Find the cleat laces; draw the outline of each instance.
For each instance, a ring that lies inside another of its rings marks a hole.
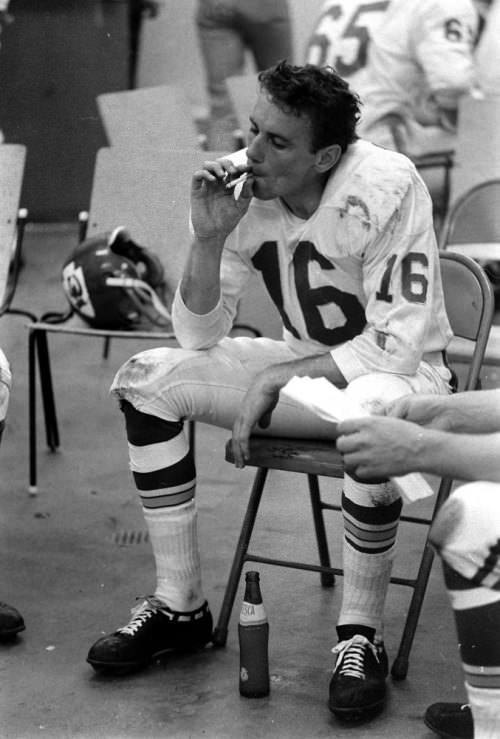
[[[334,670],[334,674],[338,671],[338,675],[356,678],[364,680],[366,677],[364,665],[366,650],[370,649],[377,662],[380,662],[376,647],[364,636],[357,634],[350,639],[340,642],[331,650],[333,654],[338,655]]]
[[[141,603],[130,610],[133,617],[126,626],[122,627],[117,630],[118,633],[134,636],[145,623],[157,612],[161,612],[167,615],[166,606],[158,599],[153,596],[140,596]]]

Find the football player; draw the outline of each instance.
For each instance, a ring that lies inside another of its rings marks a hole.
[[[375,30],[383,20],[383,16],[389,5],[389,0],[374,0],[370,2],[361,2],[357,0],[327,0],[322,6],[313,31],[308,41],[305,57],[306,63],[332,67],[355,88],[357,74],[366,66],[369,40]]]
[[[458,103],[461,96],[472,90],[475,78],[473,52],[477,38],[479,16],[472,0],[391,0],[380,24],[373,31],[367,54],[367,63],[352,85],[364,103],[359,131],[362,136],[376,143],[408,154],[415,157],[438,151],[452,151],[455,147]]]
[[[0,641],[5,641],[10,640],[25,628],[24,620],[20,613],[13,607],[3,602],[0,602]],[[9,364],[4,352],[0,349],[0,441],[5,427],[5,420],[9,401],[12,378]]]
[[[211,639],[212,620],[202,586],[197,530],[195,461],[182,428],[187,418],[233,430],[233,445],[237,466],[244,466],[250,433],[261,421],[265,433],[332,439],[332,425],[279,395],[281,387],[295,375],[323,376],[368,408],[411,392],[448,393],[450,376],[443,353],[452,333],[445,312],[429,195],[413,164],[405,156],[357,139],[358,100],[343,80],[331,70],[312,65],[296,67],[284,62],[260,74],[260,91],[252,111],[246,164],[235,165],[230,158],[207,162],[193,175],[191,194],[192,243],[173,305],[173,324],[181,348],[159,348],[137,354],[120,368],[111,387],[124,412],[131,468],[143,506],[156,562],[157,583],[155,593],[141,602],[128,624],[94,643],[87,659],[97,671],[120,672],[141,667],[166,650],[202,646]],[[361,718],[385,705],[387,658],[380,636],[402,502],[398,493],[387,480],[360,481],[349,475],[344,480],[343,507],[345,525],[343,602],[337,625],[336,666],[330,689],[329,707],[335,714]],[[284,339],[228,337],[241,293],[252,276],[260,274],[281,316]],[[248,177],[237,194],[230,183],[244,172]]]

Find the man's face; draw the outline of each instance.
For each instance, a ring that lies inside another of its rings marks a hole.
[[[250,116],[250,126],[247,155],[254,176],[253,195],[259,199],[266,200],[279,197],[289,204],[299,203],[302,198],[306,199],[312,183],[321,178],[315,167],[316,157],[312,150],[311,141],[312,134],[310,120],[306,117],[284,112],[262,90]]]

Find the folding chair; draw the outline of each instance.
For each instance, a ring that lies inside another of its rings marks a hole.
[[[493,178],[476,184],[461,194],[452,205],[445,220],[439,242],[440,250],[464,254],[476,260],[484,267],[490,262],[500,262],[500,178]],[[484,365],[500,366],[500,325],[492,325],[484,359]],[[452,361],[469,361],[472,350],[470,344],[456,337],[447,351]],[[500,284],[497,288],[500,296]]]
[[[224,646],[227,640],[228,626],[242,570],[246,562],[254,562],[321,573],[321,585],[332,588],[336,575],[342,575],[344,570],[331,566],[323,510],[340,511],[340,506],[325,502],[321,497],[318,476],[341,478],[344,472],[341,456],[336,450],[333,442],[256,436],[250,438],[250,458],[246,463],[257,468],[213,638],[214,645]],[[319,555],[319,564],[274,558],[248,551],[267,476],[270,469],[298,472],[307,475],[314,527]],[[477,385],[493,313],[493,297],[490,285],[482,270],[472,259],[451,252],[442,254],[440,259],[447,310],[454,334],[475,343],[463,390],[474,390]],[[411,578],[392,577],[391,583],[409,586],[413,592],[398,653],[392,667],[392,676],[396,679],[405,679],[408,670],[409,656],[433,560],[433,551],[426,541],[417,575]],[[442,478],[431,519],[414,516],[402,516],[401,521],[429,526],[437,510],[449,494],[453,480]],[[234,462],[230,440],[226,446],[226,461]]]

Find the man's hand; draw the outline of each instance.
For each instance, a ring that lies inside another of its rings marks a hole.
[[[258,425],[262,428],[267,428],[270,423],[272,413],[277,404],[279,399],[280,385],[269,381],[264,373],[258,376],[247,392],[243,400],[237,417],[233,426],[232,439],[232,448],[236,468],[243,468],[249,457],[249,438],[254,428]]]
[[[418,425],[395,418],[376,416],[371,416],[347,420],[338,424],[337,430],[339,435],[336,442],[337,449],[342,453],[346,470],[362,478],[379,478],[405,474],[419,469],[419,451],[424,433]]]
[[[385,409],[385,415],[406,420],[419,425],[445,431],[452,429],[452,423],[450,418],[449,399],[448,395],[420,394],[416,393],[407,395],[397,399],[388,404]]]
[[[234,229],[247,211],[252,197],[252,179],[251,174],[243,185],[239,197],[235,197],[234,190],[226,187],[229,182],[243,173],[251,171],[248,166],[236,166],[226,158],[215,161],[208,161],[193,175],[191,191],[191,219],[196,237],[201,241],[207,241],[215,239],[225,239]]]

